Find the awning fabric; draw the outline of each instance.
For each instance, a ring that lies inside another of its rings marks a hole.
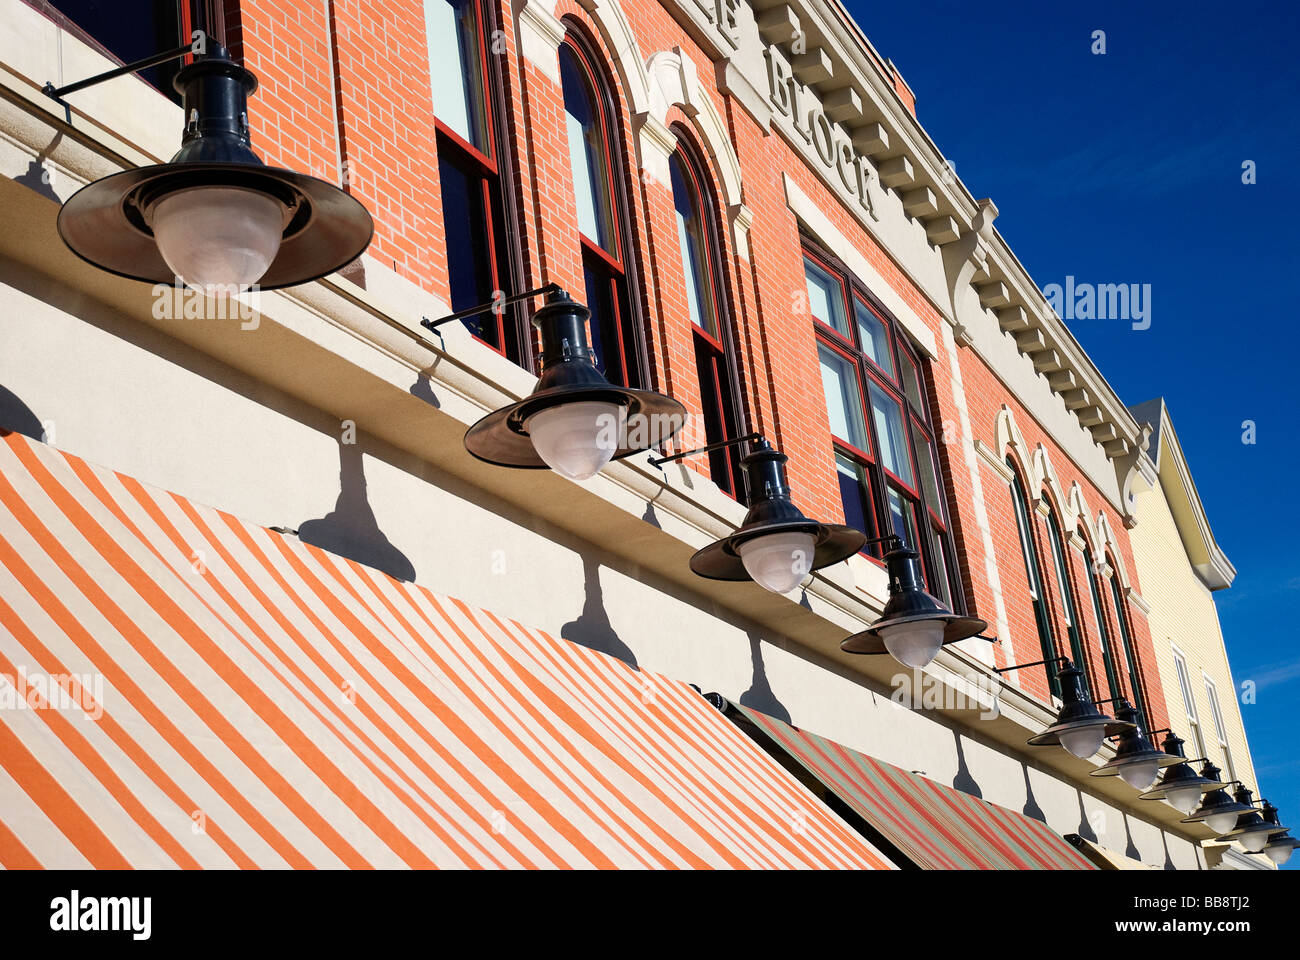
[[[1101,870],[1151,870],[1155,868],[1091,841],[1077,834],[1068,834],[1065,839]]]
[[[859,867],[888,869],[890,863],[689,687],[375,571],[10,433],[0,439],[0,672],[11,709],[0,709],[0,865],[7,867]]]
[[[903,770],[743,706],[738,706],[745,716],[917,865],[929,869],[1093,869],[1093,865],[1041,822]]]

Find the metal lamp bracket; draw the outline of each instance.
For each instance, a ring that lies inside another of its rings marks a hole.
[[[42,92],[65,107],[70,108],[63,98],[68,95],[112,79],[139,71],[189,55],[197,57],[204,56],[207,50],[208,36],[204,30],[193,30],[190,43],[129,63],[89,78],[56,88],[52,82],[46,82],[42,88]],[[245,115],[244,122],[246,129],[247,123]]]

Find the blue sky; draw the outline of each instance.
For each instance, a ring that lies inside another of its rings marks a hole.
[[[1299,331],[1294,316],[1300,242],[1297,238],[1300,76],[1294,55],[1300,16],[1293,4],[1165,2],[1048,4],[999,0],[888,5],[846,0],[848,8],[882,55],[892,59],[917,95],[918,117],[975,197],[992,197],[1001,212],[996,225],[1041,287],[1073,275],[1079,282],[1151,284],[1151,326],[1144,331],[1118,320],[1075,320],[1071,329],[1127,405],[1164,395],[1218,541],[1239,571],[1235,584],[1216,598],[1236,680],[1257,685],[1257,703],[1241,706],[1262,792],[1300,826],[1300,755],[1294,750],[1300,692],[1300,654],[1290,613],[1300,604],[1300,521],[1296,511]],[[1106,54],[1091,53],[1094,30],[1105,31]],[[1242,164],[1254,160],[1257,183],[1242,184]],[[1256,443],[1242,443],[1245,420],[1255,421]]]

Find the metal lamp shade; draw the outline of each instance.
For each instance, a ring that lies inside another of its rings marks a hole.
[[[751,580],[738,551],[739,546],[753,539],[771,534],[797,532],[810,534],[814,541],[814,554],[810,569],[819,569],[846,559],[859,551],[865,543],[865,535],[857,529],[843,525],[823,524],[806,517],[792,501],[784,467],[787,457],[775,450],[764,440],[742,459],[750,507],[742,525],[731,535],[702,548],[691,558],[690,569],[703,578],[728,581]]]
[[[881,631],[909,622],[940,620],[945,622],[942,644],[947,645],[982,633],[989,625],[982,619],[957,615],[940,601],[924,590],[918,567],[919,555],[916,551],[900,547],[889,551],[885,557],[889,578],[889,597],[879,620],[863,631],[841,641],[841,650],[856,654],[883,654],[888,652]]]
[[[1234,829],[1228,831],[1215,840],[1225,842],[1234,840],[1241,841],[1245,836],[1262,833],[1268,835],[1285,833],[1287,828],[1280,824],[1276,808],[1264,801],[1262,813],[1252,806],[1252,791],[1242,785],[1236,792],[1235,799],[1247,808],[1241,815]]]
[[[1090,776],[1102,777],[1119,775],[1124,768],[1133,764],[1155,762],[1159,769],[1171,767],[1181,762],[1181,758],[1155,747],[1148,738],[1140,722],[1140,714],[1126,701],[1121,700],[1116,713],[1117,719],[1129,724],[1130,728],[1119,734],[1119,742],[1115,756],[1104,764],[1090,772]]]
[[[1277,828],[1278,833],[1284,833],[1288,829],[1281,825],[1277,808],[1266,800],[1261,804],[1261,815],[1265,822]]]
[[[1042,732],[1027,741],[1029,745],[1038,746],[1060,745],[1062,735],[1075,731],[1102,726],[1107,737],[1120,735],[1135,726],[1128,722],[1107,716],[1098,709],[1084,685],[1084,673],[1067,660],[1065,666],[1057,672],[1061,684],[1063,704],[1055,723]]]
[[[311,281],[346,266],[364,252],[373,234],[373,221],[363,205],[338,187],[314,177],[264,165],[251,148],[247,125],[246,98],[258,85],[253,74],[229,60],[224,48],[216,46],[210,54],[181,69],[173,83],[183,96],[184,114],[191,119],[185,128],[181,150],[167,163],[123,171],[88,184],[71,197],[61,208],[56,225],[65,244],[79,257],[106,272],[151,283],[173,283],[174,274],[161,255],[148,221],[150,207],[162,197],[192,187],[238,187],[273,197],[285,207],[285,227],[279,250],[257,286],[262,289],[274,289]]]
[[[1185,818],[1180,822],[1187,823],[1200,823],[1212,816],[1231,813],[1240,814],[1254,812],[1252,808],[1233,799],[1225,789],[1220,788],[1207,793],[1201,807],[1191,815]]]
[[[1171,733],[1164,741],[1164,750],[1178,761],[1166,768],[1160,779],[1152,789],[1140,795],[1140,799],[1153,800],[1166,800],[1171,791],[1196,787],[1203,794],[1222,786],[1220,781],[1203,776],[1197,773],[1185,759],[1184,746],[1185,741]]]
[[[1264,852],[1266,854],[1271,850],[1288,849],[1294,851],[1295,848],[1300,847],[1300,841],[1284,832],[1273,836],[1266,845]]]
[[[1253,811],[1241,815],[1236,828],[1216,838],[1216,842],[1222,842],[1241,841],[1245,836],[1262,833],[1268,835],[1276,834],[1285,832],[1285,828],[1269,824],[1262,819],[1257,811]]]
[[[542,338],[541,377],[530,396],[486,415],[467,430],[464,439],[466,449],[477,459],[497,465],[523,469],[550,469],[537,452],[525,425],[530,416],[544,409],[572,402],[608,402],[623,407],[627,420],[645,427],[639,442],[628,442],[637,429],[626,431],[613,459],[620,459],[667,441],[685,425],[686,409],[680,402],[658,392],[627,388],[611,384],[593,364],[585,327],[591,311],[562,292],[552,293],[532,319]]]

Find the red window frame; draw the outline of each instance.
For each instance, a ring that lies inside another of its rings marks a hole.
[[[714,192],[703,174],[704,162],[687,131],[676,123],[672,129],[679,139],[673,158],[682,172],[687,190],[700,222],[708,290],[701,292],[716,334],[695,323],[691,324],[707,441],[711,444],[741,436],[741,417],[739,383],[731,342],[727,280]],[[734,446],[712,452],[709,458],[711,479],[728,495],[738,499],[743,490],[739,448]]]
[[[1131,622],[1117,572],[1111,572],[1109,585],[1114,606],[1118,631],[1116,635],[1122,646],[1129,679],[1129,686],[1133,700],[1133,705],[1138,711],[1143,720],[1145,729],[1149,731],[1153,729],[1146,684],[1137,650],[1134,644]],[[1118,571],[1118,567],[1108,548],[1105,554],[1107,563],[1113,571]]]
[[[866,498],[875,511],[874,523],[877,531],[894,531],[888,490],[897,491],[914,531],[928,590],[958,609],[964,608],[947,515],[947,494],[935,432],[930,424],[930,392],[926,368],[908,344],[897,322],[857,279],[838,261],[805,237],[801,255],[838,283],[849,336],[842,333],[820,317],[812,316],[817,343],[835,352],[854,369],[862,425],[871,450],[861,450],[846,438],[832,435],[835,452],[863,466],[871,482]],[[870,393],[872,384],[897,405],[904,449],[898,452],[906,457],[912,478],[910,482],[887,467],[881,454]],[[871,313],[885,331],[893,375],[880,366],[862,346],[857,310],[859,306]],[[934,474],[934,503],[927,497],[922,481],[921,462],[916,449],[918,432],[928,446]],[[914,371],[922,405],[918,406],[908,397],[902,372],[905,361]],[[881,545],[869,545],[863,552],[874,562],[881,563]]]
[[[501,79],[488,55],[487,42],[497,14],[493,5],[480,0],[469,0],[474,12],[479,90],[482,102],[476,105],[481,110],[484,127],[483,149],[470,142],[434,114],[434,129],[439,162],[454,166],[476,186],[481,207],[490,287],[489,294],[513,289],[519,272],[517,252],[511,249],[508,211],[513,208],[511,188],[498,160],[508,149],[501,136],[505,127],[497,121],[504,104],[500,101]],[[518,311],[509,307],[506,311],[485,313],[464,325],[475,339],[522,366],[531,366],[531,337],[524,334]],[[479,334],[485,324],[493,324],[492,336],[486,337]],[[452,310],[474,305],[452,303]]]
[[[620,181],[625,154],[615,120],[619,115],[606,70],[601,69],[592,43],[575,23],[566,20],[567,32],[556,56],[562,56],[566,51],[573,56],[600,126],[600,138],[603,149],[603,170],[610,222],[608,226],[612,251],[579,231],[579,247],[594,322],[600,322],[600,331],[593,331],[592,345],[598,342],[604,349],[597,363],[603,361],[603,372],[612,381],[628,387],[642,387],[649,384],[641,320],[630,291],[635,289],[634,265],[630,255],[632,244],[626,193]],[[596,317],[596,308],[602,302],[606,305],[602,316]]]

